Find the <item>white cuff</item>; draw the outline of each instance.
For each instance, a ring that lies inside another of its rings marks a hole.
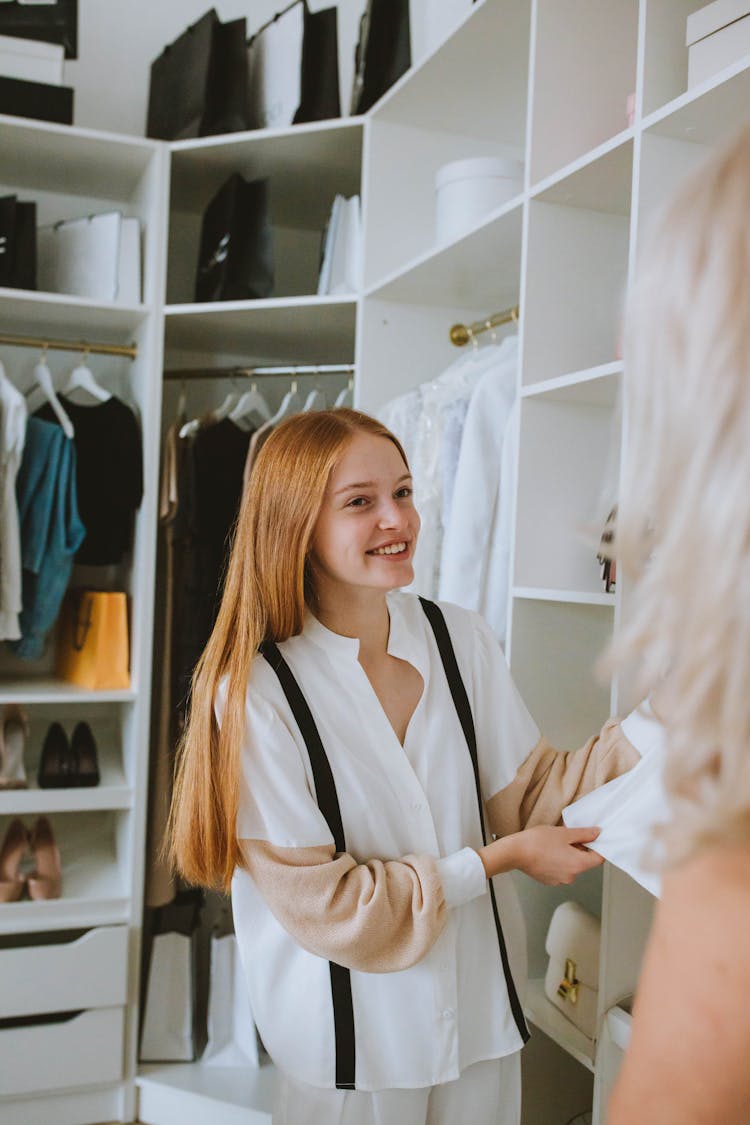
[[[664,729],[654,714],[648,699],[641,702],[621,723],[621,731],[642,757],[656,749],[664,746]]]
[[[453,908],[461,905],[487,892],[487,879],[483,863],[478,853],[473,848],[467,847],[446,857],[437,860],[437,868],[442,881],[446,906]]]

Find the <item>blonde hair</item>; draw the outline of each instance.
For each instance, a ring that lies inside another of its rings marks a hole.
[[[691,177],[662,214],[644,250],[627,308],[625,345],[627,445],[616,538],[616,557],[636,585],[626,599],[626,621],[613,649],[618,662],[638,666],[641,691],[659,684],[657,700],[667,728],[668,750],[666,785],[673,801],[674,824],[665,832],[668,854],[676,860],[705,841],[750,837],[750,129],[746,129]]]
[[[391,440],[407,464],[400,442],[377,419],[345,408],[293,416],[278,426],[260,449],[240,506],[219,613],[210,638],[193,675],[188,724],[179,749],[168,831],[168,854],[176,870],[190,883],[228,889],[235,868],[241,861],[235,826],[238,810],[241,746],[245,731],[245,703],[251,665],[263,640],[282,641],[302,631],[306,605],[315,599],[307,557],[331,470],[356,432],[363,432]],[[213,711],[219,684],[225,677],[228,685],[220,730]]]

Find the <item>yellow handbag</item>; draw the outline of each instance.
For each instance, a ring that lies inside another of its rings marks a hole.
[[[69,591],[63,603],[57,638],[57,675],[64,680],[90,690],[121,689],[130,687],[127,595],[123,592],[109,592],[80,589]]]

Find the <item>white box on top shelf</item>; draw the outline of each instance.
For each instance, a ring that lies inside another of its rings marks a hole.
[[[688,48],[688,88],[698,84],[750,52],[750,4],[745,0],[715,0],[686,19],[686,44]]]
[[[64,49],[61,45],[13,36],[0,35],[0,76],[51,85],[61,85],[63,81]]]

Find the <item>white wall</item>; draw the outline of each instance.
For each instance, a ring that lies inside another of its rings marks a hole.
[[[154,58],[187,27],[212,6],[212,0],[98,0],[79,0],[79,58],[66,64],[65,83],[75,86],[75,125],[137,135],[145,133],[150,65]],[[411,0],[412,55],[415,61],[448,33],[454,24],[471,9],[471,0]],[[343,112],[348,111],[353,75],[353,57],[364,0],[308,0],[312,11],[336,5],[339,11],[339,56],[340,84]],[[213,4],[222,20],[246,16],[249,35],[286,5],[289,0],[213,0]]]

